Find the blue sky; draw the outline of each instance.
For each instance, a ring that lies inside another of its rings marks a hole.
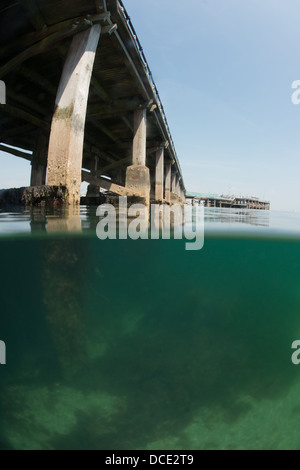
[[[294,105],[291,100],[293,81],[300,80],[300,30],[299,26],[300,4],[295,0],[247,0],[191,0],[187,2],[176,0],[123,0],[130,15],[151,69],[164,106],[181,165],[187,190],[201,192],[252,195],[271,200],[273,209],[287,209],[300,211],[300,105]],[[27,185],[29,180],[30,165],[20,159],[0,154],[0,187]]]

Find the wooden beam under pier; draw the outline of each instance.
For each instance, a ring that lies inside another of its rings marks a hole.
[[[132,190],[122,186],[116,184],[111,181],[104,178],[98,178],[83,170],[82,173],[82,180],[96,186],[100,186],[102,188],[106,190],[114,193],[120,196],[125,196],[123,197],[131,196],[135,196],[136,192]]]
[[[32,161],[32,157],[33,158],[32,154],[29,154],[17,149],[13,148],[0,144],[0,151],[2,151],[24,159],[30,161]]]

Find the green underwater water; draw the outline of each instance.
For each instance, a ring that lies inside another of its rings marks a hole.
[[[147,449],[151,450],[242,449],[300,449],[300,368],[291,363],[292,342],[300,338],[300,241],[249,236],[207,236],[202,251],[185,252],[185,240],[156,241],[100,241],[94,236],[48,236],[0,238],[1,279],[1,308],[0,339],[6,342],[8,364],[0,366],[0,449]]]

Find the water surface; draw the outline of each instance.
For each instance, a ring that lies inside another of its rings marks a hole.
[[[206,234],[204,250],[187,252],[184,240],[99,241],[95,234],[95,208],[82,208],[79,215],[14,210],[0,213],[1,299],[0,339],[7,345],[7,365],[0,365],[0,449],[144,449],[155,450],[234,449],[300,449],[300,369],[291,362],[291,343],[300,337],[300,214],[210,209],[206,211]]]

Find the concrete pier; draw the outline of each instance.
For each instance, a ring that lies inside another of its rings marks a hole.
[[[180,164],[162,103],[150,69],[128,14],[121,0],[98,0],[94,2],[55,0],[50,2],[15,0],[6,8],[0,8],[0,24],[11,26],[1,32],[0,77],[2,83],[6,83],[6,103],[2,103],[0,117],[1,139],[0,150],[31,162],[31,183],[33,187],[64,188],[62,201],[66,204],[79,205],[82,180],[90,183],[87,200],[98,199],[97,193],[112,198],[124,195],[136,202],[150,203],[150,188],[152,200],[172,204],[180,200],[171,183],[171,171],[180,178],[180,185],[184,189]],[[45,202],[50,193],[45,190]],[[13,42],[9,31],[13,31]]]

